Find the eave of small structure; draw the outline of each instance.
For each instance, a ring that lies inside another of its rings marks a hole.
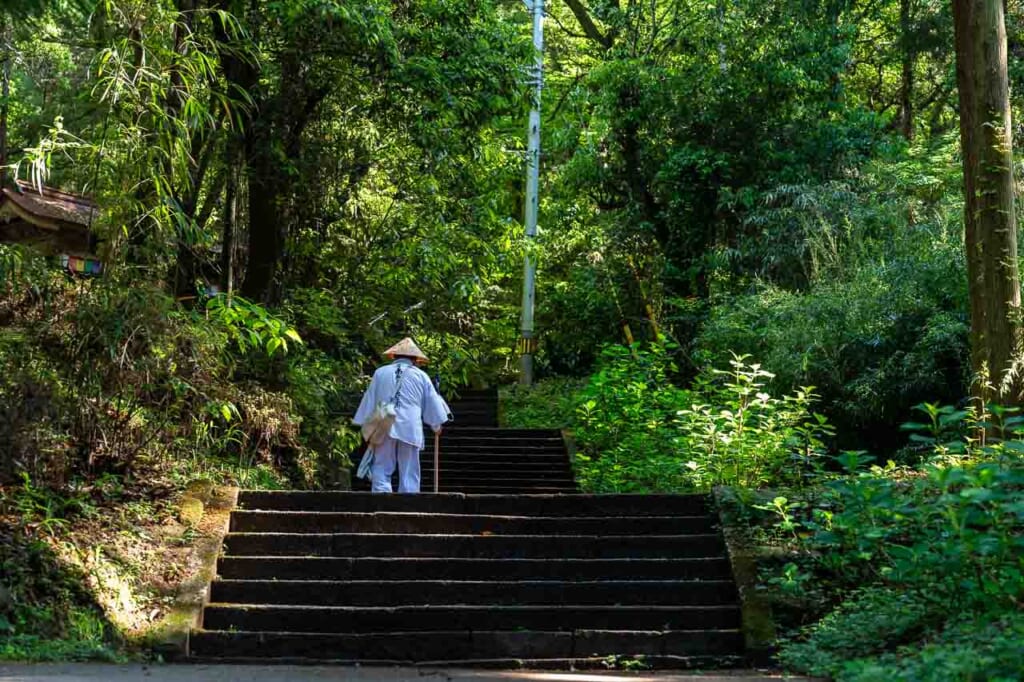
[[[92,255],[93,241],[90,237],[90,228],[98,213],[97,205],[88,198],[47,187],[40,188],[18,181],[15,186],[0,188],[0,242],[29,244],[49,253],[67,253],[80,256]]]

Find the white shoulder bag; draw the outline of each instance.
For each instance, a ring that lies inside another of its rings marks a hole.
[[[397,410],[400,400],[400,393],[404,377],[403,369],[400,365],[396,371],[396,390],[391,400],[379,402],[370,417],[361,428],[362,436],[369,444],[365,453],[360,462],[356,474],[358,478],[367,479],[371,477],[374,457],[374,448],[379,446],[388,437],[391,428],[397,417]]]

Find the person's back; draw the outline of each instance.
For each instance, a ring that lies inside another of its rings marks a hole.
[[[375,385],[376,402],[385,401],[396,395],[396,390],[401,380],[401,390],[395,401],[396,417],[390,433],[391,437],[419,448],[424,447],[423,426],[424,422],[436,430],[448,419],[448,407],[434,387],[428,375],[406,358],[398,358],[393,363],[380,367],[375,371],[371,386]]]
[[[378,405],[382,403],[392,403],[395,409],[395,420],[383,442],[373,448],[372,487],[373,492],[392,492],[391,477],[397,463],[400,476],[399,492],[419,492],[420,486],[419,452],[424,445],[423,430],[424,422],[439,434],[442,425],[451,419],[448,405],[438,393],[428,375],[413,363],[426,361],[426,357],[410,339],[404,339],[385,353],[395,361],[377,369],[352,422],[361,426],[371,419]]]

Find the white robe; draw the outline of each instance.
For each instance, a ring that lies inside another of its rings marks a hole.
[[[396,386],[396,370],[400,367],[403,375],[401,393],[397,409],[397,417],[389,432],[390,437],[420,449],[424,447],[423,424],[428,424],[435,432],[451,418],[449,406],[437,392],[428,375],[406,359],[402,358],[377,369],[353,419],[354,424],[361,426],[371,417],[378,403],[390,401],[394,397]]]

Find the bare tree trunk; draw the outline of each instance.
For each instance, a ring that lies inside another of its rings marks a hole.
[[[241,290],[245,298],[271,304],[279,299],[288,226],[292,223],[287,202],[295,197],[295,186],[267,151],[270,146],[261,137],[268,135],[272,120],[278,124],[272,129],[282,138],[285,157],[296,161],[301,158],[304,134],[318,108],[330,91],[325,87],[313,88],[302,79],[303,61],[296,55],[290,55],[282,61],[282,89],[267,106],[264,120],[254,122],[262,128],[262,133],[257,132],[246,150],[249,170],[249,216],[248,263]]]
[[[0,68],[0,189],[5,185],[7,176],[8,148],[8,124],[10,89],[10,66],[12,58],[10,41],[7,34],[8,27],[5,21],[0,17],[0,57],[2,64]]]
[[[237,219],[238,157],[234,146],[229,142],[226,156],[227,170],[227,176],[225,188],[225,200],[223,212],[221,266],[221,289],[230,304],[234,288],[234,256]]]
[[[914,112],[913,108],[914,74],[917,54],[911,37],[912,25],[912,0],[900,0],[900,40],[902,44],[902,67],[900,97],[900,126],[901,132],[905,139],[910,140],[914,137]]]
[[[279,220],[280,178],[275,176],[269,161],[262,156],[265,152],[255,151],[256,158],[250,157],[248,164],[249,172],[249,218],[248,261],[241,289],[242,295],[254,301],[269,302],[272,298],[272,287],[277,277],[280,258],[282,254],[283,242]]]
[[[726,14],[725,0],[718,0],[716,4],[715,17],[718,34],[718,56],[720,73],[724,76],[728,73],[728,60],[727,49],[725,41],[725,12]]]
[[[177,238],[174,278],[174,294],[180,300],[192,299],[196,291],[197,261],[195,253],[192,247],[193,235],[179,228]],[[173,30],[173,52],[176,57],[183,58],[186,54],[186,35],[192,31],[195,0],[177,0],[177,14]],[[174,63],[170,72],[170,89],[168,93],[165,109],[169,116],[178,116],[183,106],[184,77],[179,64]],[[185,220],[192,222],[194,215],[194,206],[182,206]],[[173,177],[172,165],[167,161],[164,171],[169,178]],[[198,194],[198,186],[194,193]]]
[[[1018,269],[1012,162],[1011,124],[1007,68],[1007,40],[1002,0],[953,0],[957,70],[960,101],[960,124],[964,174],[965,206],[965,231],[971,311],[972,364],[976,376],[986,378],[995,387],[996,395],[980,385],[974,390],[977,396],[986,400],[996,398],[1005,403],[1019,404],[1021,382],[1008,371],[1020,347],[1021,325],[1019,317],[1021,301]]]

